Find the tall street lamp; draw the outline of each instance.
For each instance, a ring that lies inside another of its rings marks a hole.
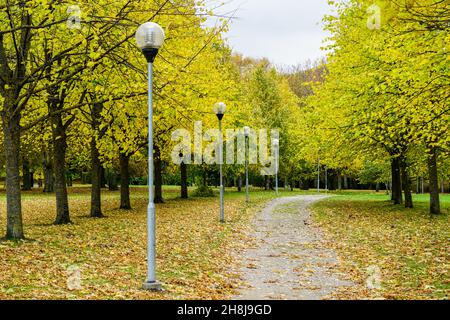
[[[273,142],[275,157],[275,168],[276,192],[277,196],[279,195],[278,184],[278,180],[279,162],[279,141],[278,139],[274,139]]]
[[[161,285],[156,279],[156,226],[155,215],[154,192],[154,168],[153,143],[153,63],[165,39],[165,35],[163,29],[157,24],[152,22],[148,22],[141,25],[136,32],[136,41],[138,46],[142,51],[148,62],[148,145],[148,173],[149,199],[147,220],[148,236],[148,269],[147,280],[143,285],[143,289],[153,291],[157,291],[161,290]]]
[[[244,126],[245,144],[245,160],[246,180],[246,202],[248,203],[250,202],[249,191],[249,173],[248,169],[249,163],[249,143],[250,129],[247,125],[245,128]]]
[[[320,155],[318,158],[317,176],[317,192],[320,193]]]
[[[216,114],[219,121],[220,141],[219,149],[220,181],[220,222],[223,223],[225,222],[224,205],[224,196],[223,173],[223,141],[222,124],[222,120],[224,116],[226,111],[226,107],[225,103],[221,102],[215,104],[213,109],[215,114]]]

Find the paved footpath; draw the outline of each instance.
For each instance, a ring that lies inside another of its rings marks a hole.
[[[239,289],[239,294],[233,298],[239,300],[320,300],[342,286],[351,286],[352,283],[341,280],[342,276],[335,272],[338,261],[335,252],[324,245],[322,234],[317,227],[312,226],[309,205],[325,197],[308,195],[285,198],[280,198],[273,201],[255,217],[253,237],[257,239],[257,248],[247,249],[243,257],[244,263],[241,272],[244,281],[249,287]]]

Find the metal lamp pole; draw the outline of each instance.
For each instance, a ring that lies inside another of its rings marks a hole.
[[[220,222],[225,224],[224,202],[224,191],[225,193],[223,182],[223,142],[222,125],[222,121],[226,111],[226,107],[225,103],[221,102],[214,105],[214,111],[216,114],[219,121],[220,141],[219,150],[220,182]]]
[[[161,290],[161,285],[156,279],[156,223],[154,197],[154,176],[153,137],[153,63],[160,49],[164,42],[165,36],[163,29],[158,24],[151,22],[147,22],[140,26],[136,33],[136,40],[138,45],[141,49],[148,62],[148,150],[148,177],[149,197],[147,221],[148,235],[148,250],[147,279],[143,285],[143,289],[153,291],[157,291]]]
[[[279,140],[277,139],[276,138],[273,142],[275,154],[275,168],[276,172],[275,177],[276,189],[276,193],[277,197],[279,195],[278,182],[278,178],[279,162],[279,158],[278,160],[279,154]]]
[[[249,142],[250,128],[248,127],[244,127],[245,143],[245,160],[246,180],[246,202],[248,203],[250,202],[249,187],[249,173],[248,169],[249,163]]]
[[[320,192],[320,156],[318,159],[318,168],[317,173],[318,171],[317,182],[317,190],[319,194]]]

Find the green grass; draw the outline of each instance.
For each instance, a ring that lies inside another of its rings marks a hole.
[[[13,299],[111,299],[166,299],[170,298],[201,299],[225,298],[232,290],[228,273],[233,260],[229,255],[230,251],[248,244],[248,239],[241,232],[248,227],[255,212],[276,196],[275,192],[252,188],[249,205],[245,203],[245,193],[227,187],[226,202],[227,225],[218,224],[218,188],[215,198],[191,198],[185,201],[179,198],[180,188],[176,186],[164,186],[165,204],[157,205],[158,227],[158,273],[168,289],[164,294],[148,294],[138,290],[145,273],[147,191],[145,186],[131,188],[132,211],[118,210],[120,192],[102,191],[102,204],[106,219],[89,219],[90,186],[77,186],[68,189],[73,224],[68,226],[53,226],[55,207],[54,194],[43,194],[41,190],[23,193],[23,208],[26,237],[33,241],[0,243],[0,298]],[[443,216],[432,218],[427,214],[428,195],[414,195],[416,207],[412,210],[390,204],[388,196],[382,192],[347,191],[329,193],[331,197],[314,205],[314,217],[328,233],[337,250],[344,259],[349,272],[360,285],[358,292],[345,292],[341,298],[372,296],[364,291],[365,269],[372,264],[381,265],[383,272],[383,290],[380,294],[387,298],[447,298],[449,289],[448,272],[448,252],[450,195],[442,195]],[[74,264],[81,266],[85,285],[79,293],[66,290],[66,267]],[[291,192],[280,189],[280,197],[317,194],[316,190]],[[0,192],[0,223],[4,228],[6,220],[4,192]],[[280,214],[290,213],[290,208],[280,208]]]
[[[381,296],[388,299],[448,299],[450,294],[449,278],[450,268],[450,254],[448,248],[450,236],[450,195],[441,195],[441,204],[443,215],[432,217],[429,213],[429,195],[414,195],[414,209],[407,209],[400,205],[392,205],[389,196],[383,193],[367,192],[342,192],[313,206],[313,217],[327,233],[331,244],[335,247],[342,259],[345,272],[351,274],[358,286],[338,293],[337,298],[373,298]],[[382,269],[382,291],[371,291],[366,288],[367,268],[374,265]]]
[[[118,210],[120,192],[102,191],[102,209],[105,219],[89,219],[90,203],[90,186],[76,186],[69,189],[69,202],[72,224],[65,226],[52,226],[55,216],[55,194],[45,194],[40,190],[24,192],[22,204],[25,235],[28,240],[15,242],[0,241],[0,299],[219,299],[226,299],[233,291],[233,286],[239,283],[232,268],[236,258],[232,253],[248,244],[247,230],[254,215],[267,201],[275,197],[275,192],[252,191],[251,204],[245,203],[245,194],[229,189],[226,195],[226,224],[219,223],[219,201],[217,189],[215,198],[192,198],[185,200],[179,199],[180,187],[164,186],[165,204],[157,204],[157,250],[158,278],[164,283],[165,291],[161,293],[150,293],[140,290],[146,271],[146,225],[148,196],[146,187],[131,187],[132,211]],[[70,266],[79,266],[82,273],[82,290],[68,291],[66,270]],[[4,190],[0,195],[0,226],[6,226],[5,197]],[[282,193],[292,195],[296,193]]]

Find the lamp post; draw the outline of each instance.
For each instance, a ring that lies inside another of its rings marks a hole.
[[[318,159],[318,168],[317,173],[318,171],[317,178],[317,192],[320,193],[320,156]]]
[[[148,63],[148,151],[148,175],[149,199],[147,220],[148,236],[148,265],[147,280],[143,285],[143,289],[153,291],[157,291],[161,290],[161,285],[156,279],[156,226],[155,215],[154,192],[154,168],[153,143],[153,63],[165,39],[165,35],[163,29],[157,24],[152,22],[148,22],[141,25],[136,32],[136,41],[138,46],[142,51]]]
[[[273,142],[274,151],[275,155],[275,174],[276,192],[277,196],[279,195],[278,184],[278,179],[279,161],[279,141],[278,139],[274,139]]]
[[[219,143],[220,143],[219,148],[219,155],[220,177],[220,222],[223,223],[225,222],[224,205],[224,197],[223,174],[223,143],[222,124],[222,120],[224,116],[226,111],[226,107],[225,103],[221,102],[215,104],[213,109],[215,114],[216,114],[219,121],[220,140]]]
[[[246,180],[246,202],[248,203],[250,202],[249,187],[249,173],[248,169],[249,163],[249,143],[250,129],[247,125],[245,128],[244,126],[245,144],[245,160]]]

